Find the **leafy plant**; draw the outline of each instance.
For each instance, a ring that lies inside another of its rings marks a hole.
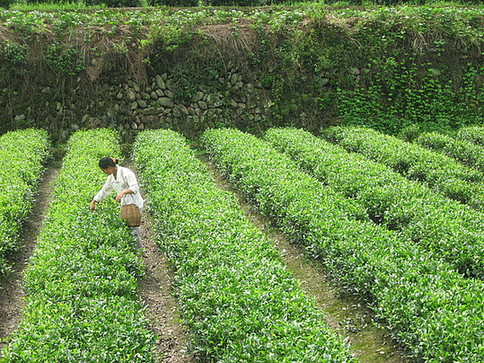
[[[348,152],[342,147],[323,140],[303,130],[290,129],[269,129],[264,138],[281,151],[289,155],[302,168],[335,190],[356,201],[366,209],[369,216],[375,223],[381,224],[392,230],[398,231],[403,238],[409,238],[424,249],[433,252],[435,258],[441,258],[446,261],[458,271],[468,276],[484,278],[484,241],[481,234],[481,227],[484,222],[484,216],[455,201],[444,198],[430,190],[426,185],[407,179],[386,165],[372,161],[360,154]]]
[[[43,164],[49,154],[50,141],[47,132],[37,129],[27,129],[7,132],[0,137],[0,274],[6,273],[9,266],[5,258],[6,254],[18,248],[18,235],[25,219],[31,210],[39,181],[44,171]]]
[[[84,65],[79,53],[77,49],[69,46],[64,48],[60,43],[56,42],[48,47],[46,56],[49,64],[52,66],[55,71],[62,74],[71,75],[75,75],[84,69]]]
[[[26,64],[27,60],[27,49],[26,45],[15,42],[6,41],[5,43],[0,45],[0,57],[2,57],[4,61],[8,62],[15,66],[22,66]]]
[[[418,144],[451,157],[457,160],[463,164],[471,168],[474,168],[484,173],[484,149],[480,146],[476,145],[469,141],[456,139],[436,132],[431,133],[423,133],[414,141]]]
[[[412,144],[369,128],[353,127],[330,127],[323,132],[323,137],[332,142],[339,144],[349,151],[361,153],[371,159],[389,166],[409,179],[416,180],[426,183],[433,189],[448,197],[469,205],[478,210],[483,210],[484,194],[483,190],[484,174],[476,170],[469,169],[450,157],[433,152],[418,145]]]
[[[472,126],[468,127],[460,128],[456,136],[456,137],[461,140],[465,140],[473,143],[480,146],[484,146],[484,127],[480,126]]]

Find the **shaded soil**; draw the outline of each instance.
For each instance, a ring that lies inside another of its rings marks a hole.
[[[0,278],[0,357],[2,357],[1,350],[8,345],[9,340],[19,323],[22,317],[22,312],[24,305],[23,278],[23,273],[35,248],[37,237],[50,203],[53,197],[53,186],[57,178],[60,167],[57,165],[48,165],[44,176],[40,184],[38,194],[32,211],[26,221],[21,231],[20,246],[19,251],[11,255],[9,259],[13,264],[11,272]]]
[[[214,176],[218,187],[235,195],[245,215],[257,228],[266,233],[270,240],[279,251],[287,268],[300,283],[302,288],[316,303],[317,308],[324,313],[327,324],[340,334],[345,337],[353,353],[361,362],[376,363],[404,363],[409,361],[405,356],[405,351],[392,339],[390,331],[377,326],[373,312],[365,306],[364,302],[360,301],[344,292],[342,288],[328,278],[321,263],[309,257],[303,248],[290,242],[290,239],[277,228],[270,219],[261,214],[255,206],[247,201],[243,194],[234,188],[220,173],[206,155],[199,158],[207,163]]]

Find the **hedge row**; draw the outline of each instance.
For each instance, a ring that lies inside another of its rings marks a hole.
[[[332,361],[345,362],[354,361],[345,345],[326,325],[323,317],[314,304],[302,291],[295,279],[285,268],[277,251],[268,241],[266,237],[246,220],[234,196],[218,188],[205,164],[198,160],[183,136],[172,131],[160,130],[150,130],[139,134],[136,140],[134,154],[144,184],[148,192],[150,208],[154,216],[160,238],[159,242],[169,255],[176,269],[177,294],[181,305],[183,319],[192,332],[193,351],[201,361],[240,362],[315,362]]]
[[[469,141],[461,140],[435,132],[427,132],[429,133],[424,133],[414,140],[414,142],[422,146],[453,158],[457,160],[468,167],[476,169],[484,173],[484,148]]]
[[[476,170],[469,169],[450,157],[428,150],[419,145],[409,143],[392,136],[385,135],[369,128],[351,127],[330,127],[323,132],[323,137],[332,142],[339,144],[349,151],[362,153],[369,158],[389,166],[409,179],[424,182],[434,189],[448,197],[469,205],[478,210],[484,210],[484,174]]]
[[[326,188],[319,182],[299,170],[292,160],[279,153],[266,142],[236,130],[221,129],[206,131],[201,139],[209,152],[230,176],[232,181],[242,190],[256,200],[262,211],[269,214],[289,233],[296,232],[303,243],[316,254],[322,257],[329,270],[360,295],[369,297],[375,310],[395,332],[400,342],[408,348],[413,358],[430,362],[443,361],[474,361],[482,358],[482,315],[484,311],[482,282],[464,278],[444,263],[433,258],[432,254],[421,250],[411,243],[397,238],[395,234],[368,221],[358,221],[349,215],[344,205],[332,203],[332,198],[324,199]]]
[[[105,181],[105,177],[96,164],[101,157],[121,155],[116,133],[105,129],[76,132],[69,141],[68,148],[54,193],[54,197],[38,239],[37,247],[26,271],[25,281],[26,301],[23,320],[11,343],[4,351],[6,362],[146,362],[153,361],[152,352],[153,335],[147,330],[143,311],[137,295],[137,278],[142,272],[142,265],[132,236],[127,228],[119,218],[116,203],[112,201],[101,204],[95,212],[89,210],[89,202]]]
[[[465,127],[460,129],[456,135],[458,139],[469,141],[482,147],[484,147],[484,127],[472,126],[474,127]]]
[[[0,137],[0,275],[8,271],[8,264],[5,259],[5,255],[18,247],[18,235],[20,228],[31,209],[38,183],[44,171],[43,163],[49,154],[50,143],[46,131],[35,129],[29,129],[8,132]]]
[[[370,160],[359,154],[347,152],[344,148],[320,139],[306,131],[294,129],[271,129],[266,132],[265,139],[281,151],[286,153],[304,169],[334,189],[357,201],[366,208],[371,219],[376,222],[384,224],[390,229],[400,231],[403,238],[410,238],[425,249],[431,251],[451,264],[459,271],[468,275],[484,278],[484,237],[482,231],[484,216],[468,207],[457,202],[437,195],[424,185],[407,179],[386,166]]]

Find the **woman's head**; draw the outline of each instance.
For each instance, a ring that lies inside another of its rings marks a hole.
[[[116,169],[116,164],[118,164],[119,160],[108,157],[103,157],[99,162],[99,166],[105,174],[112,174]]]

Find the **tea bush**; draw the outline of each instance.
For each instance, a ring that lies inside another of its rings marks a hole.
[[[474,126],[470,127],[464,127],[459,130],[456,136],[457,138],[462,140],[466,140],[478,145],[483,146],[484,146],[484,127]]]
[[[484,173],[484,149],[482,146],[476,145],[469,141],[456,139],[436,132],[422,133],[415,141],[418,144],[451,157],[457,160],[463,164],[471,168],[474,168]]]
[[[322,137],[332,142],[339,144],[349,151],[361,153],[371,159],[385,164],[410,179],[426,183],[433,189],[448,197],[469,205],[478,210],[484,210],[484,174],[476,170],[469,169],[450,157],[433,152],[418,145],[409,143],[392,136],[386,135],[369,128],[353,127],[331,127],[323,131]]]
[[[111,361],[148,362],[152,361],[153,336],[147,328],[143,310],[137,295],[137,278],[143,271],[133,238],[128,229],[119,218],[114,201],[100,204],[96,211],[89,211],[89,202],[105,181],[105,176],[96,164],[101,157],[121,155],[116,132],[105,129],[87,131],[78,131],[70,139],[68,148],[54,193],[54,197],[38,239],[37,246],[25,275],[26,304],[23,319],[4,355],[7,362],[106,362]]]
[[[255,228],[244,216],[233,194],[218,189],[208,168],[197,158],[184,137],[173,131],[158,130],[141,132],[137,137],[134,149],[134,155],[149,196],[148,203],[155,219],[159,242],[170,257],[176,269],[175,282],[181,307],[183,320],[192,332],[192,345],[194,353],[201,361],[240,362],[320,362],[327,361],[350,362],[354,360],[348,352],[346,344],[328,328],[321,313],[316,309],[313,302],[302,291],[296,280],[285,268],[277,251],[268,241],[267,237]]]
[[[484,216],[464,205],[436,194],[423,184],[409,180],[385,165],[372,161],[360,154],[347,152],[344,148],[321,139],[303,130],[287,128],[283,129],[269,129],[264,138],[281,151],[286,153],[303,169],[334,189],[355,200],[366,208],[371,219],[376,223],[383,224],[389,229],[400,231],[402,238],[410,238],[425,249],[433,252],[435,257],[442,258],[466,275],[484,277],[484,237],[481,231],[484,223]]]
[[[210,154],[230,177],[237,187],[252,197],[263,211],[272,217],[286,232],[295,234],[309,249],[322,258],[327,268],[357,294],[368,297],[372,307],[394,332],[399,341],[406,346],[415,360],[432,362],[443,361],[474,361],[482,358],[482,315],[484,311],[483,282],[464,278],[452,269],[449,265],[434,258],[432,253],[424,250],[407,240],[401,239],[394,233],[367,221],[356,221],[342,203],[333,203],[331,189],[299,170],[292,160],[278,152],[266,142],[234,129],[207,130],[201,138]],[[347,205],[352,208],[354,202],[348,201]]]
[[[44,171],[44,163],[49,154],[50,143],[47,131],[35,129],[27,129],[8,132],[0,137],[0,274],[5,273],[8,268],[5,258],[6,254],[18,248],[18,237],[19,231],[32,206],[39,181]]]

